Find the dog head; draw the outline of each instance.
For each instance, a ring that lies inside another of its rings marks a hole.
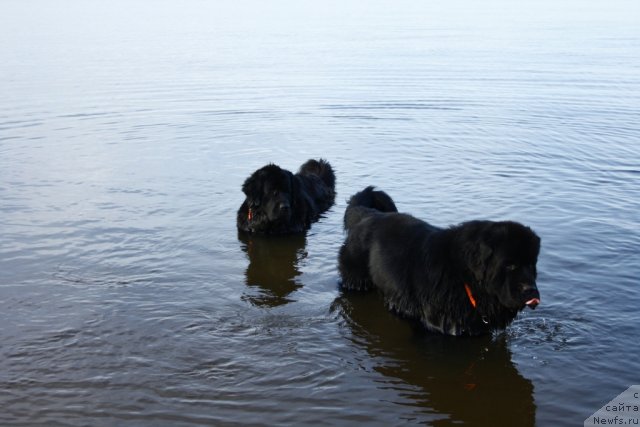
[[[246,196],[247,203],[252,219],[252,227],[257,230],[270,224],[279,223],[287,223],[291,218],[294,201],[293,194],[294,188],[294,177],[292,173],[273,164],[268,164],[255,172],[243,183],[242,190]]]
[[[521,310],[528,306],[533,309],[540,303],[540,295],[536,285],[537,271],[536,267],[540,246],[540,239],[530,228],[514,222],[482,222],[480,232],[476,234],[475,244],[468,263],[477,281],[482,284],[484,291],[494,296],[499,300],[501,305],[513,310]]]

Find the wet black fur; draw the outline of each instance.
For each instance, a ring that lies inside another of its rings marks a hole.
[[[285,234],[302,232],[308,229],[314,221],[318,220],[321,214],[333,205],[335,198],[335,175],[329,163],[322,159],[317,160],[311,159],[302,165],[296,175],[271,163],[257,170],[243,183],[242,190],[247,197],[240,207],[237,214],[237,226],[239,230],[252,233],[269,234]]]
[[[529,299],[540,297],[536,285],[536,265],[540,247],[540,239],[531,229],[515,222],[471,221],[444,229],[429,224],[410,215],[398,213],[393,201],[386,193],[368,187],[352,197],[345,212],[344,225],[348,234],[339,254],[339,270],[342,278],[341,287],[346,290],[365,290],[376,289],[381,292],[389,308],[403,316],[418,319],[427,329],[451,335],[478,335],[507,327]],[[473,307],[465,291],[464,284],[469,284],[478,307]]]

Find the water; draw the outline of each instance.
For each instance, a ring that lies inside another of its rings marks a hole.
[[[192,0],[185,2],[8,2],[0,4],[0,371],[0,423],[4,425],[439,425],[575,426],[630,385],[639,383],[640,171],[640,13],[635,2],[446,2],[325,2],[314,4],[242,1],[232,5]],[[337,252],[343,238],[341,223],[347,197],[367,185],[377,185],[393,196],[399,208],[442,227],[471,219],[513,219],[533,227],[543,239],[538,273],[543,305],[522,315],[508,330],[493,337],[458,339],[430,335],[387,312],[376,295],[342,294],[337,287]],[[329,159],[338,174],[337,203],[306,235],[272,240],[238,238],[234,213],[242,201],[241,183],[254,170],[271,160],[290,170],[317,156]]]

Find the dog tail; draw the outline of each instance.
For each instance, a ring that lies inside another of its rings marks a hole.
[[[335,189],[335,184],[336,178],[333,169],[330,164],[326,160],[322,159],[317,160],[311,159],[306,162],[300,167],[299,173],[303,175],[307,175],[311,174],[316,175],[330,188],[333,190]]]
[[[344,226],[347,231],[366,216],[370,214],[374,211],[383,212],[398,212],[394,202],[388,194],[380,190],[376,190],[373,186],[369,186],[357,193],[350,198],[344,217]]]

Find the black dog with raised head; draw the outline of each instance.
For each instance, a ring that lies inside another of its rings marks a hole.
[[[237,226],[239,230],[253,233],[270,234],[278,234],[297,233],[307,230],[311,224],[319,219],[320,215],[333,205],[335,198],[335,175],[329,163],[322,159],[316,160],[312,159],[304,163],[296,174],[272,164],[263,167],[254,172],[243,184],[242,190],[247,197],[240,207],[237,214]]]
[[[536,283],[537,272],[536,267],[540,246],[540,239],[531,229],[515,222],[470,221],[445,229],[436,227],[407,214],[398,213],[393,201],[386,193],[368,187],[352,197],[345,212],[344,224],[348,235],[339,253],[339,270],[342,277],[341,288],[349,290],[363,290],[376,289],[381,292],[389,308],[404,316],[417,319],[429,330],[451,335],[478,335],[507,327],[524,307],[534,308],[541,302]]]

